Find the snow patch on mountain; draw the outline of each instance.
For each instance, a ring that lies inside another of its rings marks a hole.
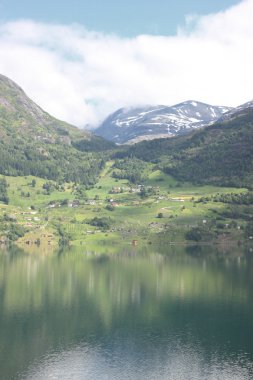
[[[147,139],[165,137],[170,137],[188,133],[194,129],[206,126],[216,121],[225,113],[231,111],[231,107],[217,106],[213,106],[199,102],[190,100],[170,107],[161,105],[155,106],[150,106],[135,108],[123,108],[110,115],[100,126],[94,133],[119,144],[129,143]]]
[[[243,111],[249,108],[253,108],[253,100],[252,100],[228,111],[229,112],[226,112],[220,117],[218,121],[223,121],[230,120],[235,117],[239,116],[239,114],[243,114]]]

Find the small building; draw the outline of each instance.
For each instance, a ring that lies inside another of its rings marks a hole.
[[[70,201],[68,204],[68,207],[75,208],[79,207],[80,203],[80,201],[78,200],[72,200],[74,201]]]

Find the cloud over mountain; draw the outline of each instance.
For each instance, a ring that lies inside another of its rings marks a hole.
[[[173,104],[190,98],[213,104],[221,104],[235,106],[252,99],[253,78],[252,74],[253,60],[253,22],[253,0],[245,0],[224,12],[201,17],[191,16],[186,18],[186,24],[179,28],[176,36],[159,36],[141,35],[134,38],[126,38],[89,31],[79,25],[58,25],[38,23],[28,20],[21,20],[0,24],[0,72],[18,82],[39,105],[55,116],[80,126],[87,124],[95,125],[114,110],[123,106],[131,106],[147,104]]]

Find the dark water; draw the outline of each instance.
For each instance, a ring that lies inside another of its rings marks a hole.
[[[212,252],[207,247],[204,251],[192,249],[185,251],[178,249],[161,255],[155,251],[138,252],[119,248],[119,253],[109,256],[87,255],[81,252],[63,252],[50,256],[25,254],[18,251],[0,252],[0,380],[46,380],[117,379],[150,380],[154,379],[189,380],[240,380],[253,379],[253,261],[251,254],[235,252],[220,253]]]

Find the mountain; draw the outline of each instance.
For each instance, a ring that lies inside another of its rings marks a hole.
[[[18,135],[20,139],[27,141],[39,141],[50,144],[58,142],[69,145],[71,141],[80,138],[85,138],[89,139],[91,137],[90,133],[82,131],[77,128],[55,118],[44,111],[28,97],[18,85],[10,79],[0,74],[0,116],[1,140],[8,141]]]
[[[240,187],[244,186],[253,189],[253,103],[249,102],[239,108],[229,116],[203,129],[192,132],[190,134],[173,138],[141,142],[121,152],[121,156],[135,157],[139,159],[156,163],[159,168],[172,175],[181,181],[188,181],[200,184],[213,184]]]
[[[103,159],[95,152],[90,154],[94,149],[101,150],[106,150],[111,143],[107,143],[100,137],[95,137],[90,133],[79,129],[62,121],[56,119],[44,111],[28,97],[20,87],[7,77],[0,75],[0,174],[9,175],[35,175],[43,178],[72,181],[78,181],[88,184],[93,183],[102,165]]]
[[[253,108],[253,100],[252,100],[237,107],[230,110],[221,116],[219,120],[217,120],[221,122],[223,121],[230,120],[235,117],[237,117],[245,111],[246,111],[246,113],[249,108]]]
[[[158,138],[164,138],[176,136],[184,134],[194,129],[200,128],[210,124],[216,121],[225,113],[231,110],[231,107],[213,106],[200,102],[192,101],[187,101],[170,107],[166,106],[154,106],[138,108],[121,108],[107,118],[95,131],[96,134],[101,136],[118,144],[131,144],[139,142],[143,140],[150,140]]]

